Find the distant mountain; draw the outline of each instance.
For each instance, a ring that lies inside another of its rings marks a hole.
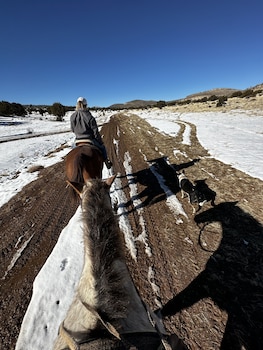
[[[141,108],[149,106],[150,107],[156,105],[157,101],[151,100],[150,101],[144,100],[134,100],[123,104],[119,103],[109,106],[109,108],[114,109],[122,109],[137,108]]]
[[[217,96],[227,96],[227,97],[231,96],[234,92],[241,91],[245,91],[249,89],[254,90],[256,90],[263,89],[263,83],[262,83],[252,87],[250,87],[244,90],[237,89],[231,88],[217,88],[189,95],[184,98],[176,100],[168,101],[164,101],[168,104],[172,104],[177,102],[192,99],[190,100],[200,99],[205,97],[209,98],[209,97],[214,95]],[[116,109],[128,109],[137,108],[152,107],[157,105],[158,101],[150,100],[151,101],[139,100],[134,100],[124,103],[117,103],[110,106],[107,108]]]
[[[202,92],[197,93],[186,96],[186,99],[190,99],[207,97],[214,96],[212,95],[219,96],[231,96],[234,92],[239,91],[238,89],[226,88],[214,88],[216,89],[209,90]]]

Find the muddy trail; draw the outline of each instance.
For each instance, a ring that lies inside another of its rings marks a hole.
[[[163,306],[165,328],[170,333],[176,333],[190,349],[258,349],[263,349],[263,263],[262,196],[262,182],[212,158],[197,140],[195,126],[190,124],[191,132],[191,147],[182,143],[185,124],[180,124],[180,132],[174,137],[162,134],[135,115],[116,114],[101,130],[111,160],[127,201],[124,205],[127,210],[127,216],[134,235],[138,237],[145,233],[147,240],[136,240],[137,258],[135,262],[127,248],[126,256],[129,269],[142,298],[153,310]],[[1,232],[0,283],[1,303],[0,326],[0,349],[14,349],[22,321],[32,294],[32,283],[55,245],[61,231],[75,212],[78,203],[70,201],[69,192],[65,185],[64,164],[62,162],[40,171],[38,179],[27,186],[1,208]],[[182,198],[179,190],[177,174],[183,169],[188,178],[197,184],[210,199],[215,196],[216,207],[207,202],[198,213],[193,213],[193,209],[186,198]],[[176,211],[170,202],[174,194],[184,210]],[[136,197],[131,190],[131,185],[136,185],[137,191]]]

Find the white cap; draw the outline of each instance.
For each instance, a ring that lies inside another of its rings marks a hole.
[[[77,100],[77,102],[82,102],[83,105],[87,105],[87,100],[85,98],[81,97],[80,96]]]

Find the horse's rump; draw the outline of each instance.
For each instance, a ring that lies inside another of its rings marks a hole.
[[[98,178],[102,178],[103,158],[101,150],[97,147],[89,144],[85,144],[76,147],[70,151],[67,155],[65,160],[66,174],[67,180],[77,191],[81,193],[84,185],[89,179]]]

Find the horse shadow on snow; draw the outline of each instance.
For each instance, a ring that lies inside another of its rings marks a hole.
[[[177,193],[179,189],[178,181],[174,170],[166,161],[166,157],[162,157],[150,161],[150,168],[146,168],[133,173],[127,174],[118,178],[127,178],[128,183],[125,187],[121,188],[124,189],[133,185],[142,185],[144,188],[140,192],[133,194],[127,202],[122,204],[129,211],[125,212],[128,214],[134,211],[151,205],[162,201],[166,199],[166,195],[160,184],[160,182],[156,175],[161,176],[163,182],[173,193]],[[138,201],[138,203],[134,205],[135,202]]]
[[[120,204],[128,210],[125,214],[128,214],[134,211],[151,205],[167,199],[167,194],[162,187],[163,184],[172,194],[176,194],[180,191],[177,173],[180,170],[193,166],[200,159],[195,159],[192,161],[178,165],[176,164],[169,164],[166,156],[150,160],[148,161],[150,167],[133,173],[118,177],[121,178],[128,178],[128,184],[124,187],[122,189],[128,188],[129,186],[139,184],[145,188],[138,193],[131,196],[127,202]],[[205,195],[208,201],[214,200],[216,195],[214,191],[210,189],[206,183],[206,179],[204,179],[195,181],[195,187]],[[134,202],[139,200],[138,204],[134,206]]]
[[[261,224],[250,215],[237,206],[237,202],[226,202],[218,205],[195,216],[195,221],[200,227],[213,222],[219,222],[222,230],[222,238],[218,249],[212,254],[207,263],[204,271],[199,274],[187,287],[172,299],[165,304],[162,310],[163,317],[173,315],[181,310],[191,306],[200,300],[206,298],[211,298],[221,310],[225,310],[228,314],[228,318],[220,349],[241,349],[243,345],[247,349],[255,350],[262,349],[263,339],[263,228]]]

